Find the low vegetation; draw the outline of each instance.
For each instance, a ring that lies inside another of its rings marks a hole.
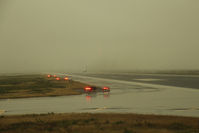
[[[73,114],[60,114],[48,113],[50,114],[33,115],[11,116],[0,116],[0,132],[3,133],[56,133],[114,133],[199,133],[199,118],[184,117],[170,116],[146,115],[126,114],[91,114],[87,113]]]
[[[61,81],[56,81],[55,78],[47,78],[46,75],[20,75],[16,76],[1,76],[0,79],[0,99],[7,98],[19,98],[34,97],[53,96],[72,95],[74,95],[81,94],[83,89],[86,84],[85,84],[71,80],[69,81],[59,80]]]

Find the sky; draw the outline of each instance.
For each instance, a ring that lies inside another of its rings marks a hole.
[[[199,63],[198,59],[199,55],[199,0],[0,0],[0,73],[13,72],[34,72],[57,71],[83,71],[86,65],[89,71],[106,71],[129,70],[176,70],[199,69]]]

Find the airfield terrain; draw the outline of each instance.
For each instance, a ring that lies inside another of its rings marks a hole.
[[[151,133],[155,132],[164,133],[199,133],[199,109],[198,105],[199,97],[199,87],[197,83],[199,78],[197,75],[173,75],[129,74],[72,74],[56,73],[57,76],[62,78],[68,76],[72,79],[69,81],[61,80],[57,80],[54,78],[47,78],[46,75],[31,75],[3,76],[0,78],[1,82],[0,117],[0,132],[5,133],[21,133],[30,132],[28,133],[40,132],[79,133],[91,133],[95,132],[104,133]],[[95,91],[90,93],[84,93],[84,87],[88,85],[101,87],[106,86],[111,88],[110,92]]]

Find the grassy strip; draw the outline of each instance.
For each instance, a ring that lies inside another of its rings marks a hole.
[[[54,96],[70,95],[74,95],[81,94],[83,89],[86,84],[80,83],[81,82],[76,82],[72,80],[68,81],[60,80],[62,81],[56,81],[55,78],[47,78],[46,75],[20,75],[16,76],[1,76],[0,79],[0,99],[9,98],[20,98],[35,97]]]
[[[0,132],[7,133],[38,133],[36,132],[45,133],[55,133],[53,132],[60,133],[199,133],[199,118],[184,117],[170,116],[148,115],[126,114],[90,114],[86,113],[74,114],[58,114],[48,113],[50,114],[34,115],[10,116],[0,116]]]

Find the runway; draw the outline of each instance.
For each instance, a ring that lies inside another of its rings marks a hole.
[[[87,94],[72,96],[50,97],[33,98],[19,99],[12,99],[0,100],[0,110],[4,110],[3,115],[18,114],[30,114],[35,113],[35,114],[52,112],[57,113],[77,112],[75,113],[84,112],[98,113],[102,112],[125,113],[153,114],[189,116],[199,117],[199,89],[198,91],[199,86],[197,83],[199,77],[195,76],[181,76],[150,75],[118,74],[70,74],[56,73],[60,76],[68,75],[74,80],[87,83],[93,85],[102,87],[107,86],[111,88],[111,93],[103,93],[103,92]],[[169,82],[172,78],[174,82]]]

